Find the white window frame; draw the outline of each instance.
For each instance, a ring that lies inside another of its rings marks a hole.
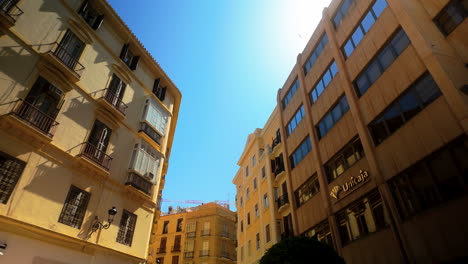
[[[129,170],[134,172],[146,178],[152,182],[156,183],[160,167],[162,163],[162,157],[160,153],[143,140],[141,140],[137,143],[135,143],[133,149],[129,165]],[[140,161],[141,165],[137,166]]]

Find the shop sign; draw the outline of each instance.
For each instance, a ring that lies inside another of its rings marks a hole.
[[[366,171],[360,170],[360,174],[356,177],[351,177],[350,180],[346,182],[342,185],[337,185],[333,187],[331,191],[330,196],[336,199],[337,200],[340,198],[339,195],[342,190],[345,193],[349,192],[359,187],[365,182],[366,182],[369,177],[369,173]]]

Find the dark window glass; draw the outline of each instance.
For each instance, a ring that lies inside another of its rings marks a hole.
[[[292,98],[296,92],[300,84],[298,79],[297,78],[294,82],[294,83],[290,88],[285,97],[283,100],[283,109],[286,108]]]
[[[335,122],[340,119],[343,113],[342,114],[341,107],[335,107],[332,111],[333,120],[335,120]]]
[[[384,49],[383,49],[379,55],[379,61],[381,64],[382,68],[386,69],[387,68],[392,64],[395,59],[395,57],[392,50],[390,46],[389,46]],[[377,76],[376,80],[378,78]],[[380,77],[380,74],[379,75]]]
[[[313,238],[321,242],[333,247],[333,243],[330,228],[328,221],[329,220],[326,220],[306,231],[304,234],[307,237]]]
[[[437,16],[434,20],[442,32],[446,35],[450,34],[452,32],[456,29],[458,25],[462,23],[468,14],[467,5],[467,1],[456,0],[452,0]]]
[[[328,42],[328,38],[326,34],[324,34],[318,42],[317,46],[315,48],[312,52],[303,68],[304,68],[304,71],[306,75],[310,70],[325,47]]]
[[[409,120],[422,110],[419,104],[419,101],[412,90],[407,93],[399,99],[399,105],[405,119],[405,120]]]
[[[379,63],[376,59],[375,61],[368,66],[366,70],[367,75],[369,79],[370,83],[373,83],[381,76],[382,72],[380,68]]]
[[[331,65],[325,70],[325,72],[321,78],[317,83],[311,93],[312,102],[315,102],[332,80],[334,76],[338,73],[338,69],[335,62],[333,61]]]
[[[430,74],[425,74],[422,78],[419,83],[415,86],[415,91],[425,106],[431,103],[432,102],[441,95],[441,93],[437,85]]]
[[[2,152],[0,152],[0,203],[6,204],[8,202],[9,198],[15,187],[25,167],[25,163]]]
[[[362,26],[365,32],[367,33],[375,22],[375,19],[372,13],[370,11],[364,18],[361,23]]]
[[[364,94],[370,86],[370,83],[368,79],[366,74],[363,74],[359,77],[358,78],[356,82],[356,85],[358,89],[358,95],[360,96]]]
[[[123,210],[122,217],[120,222],[119,229],[116,241],[119,243],[129,246],[133,245],[132,244],[133,236],[136,224],[137,219],[136,215],[125,210]]]
[[[429,164],[431,170],[436,179],[438,188],[440,193],[444,199],[448,200],[458,196],[463,193],[463,185],[460,184],[460,171],[458,167],[454,163],[452,155],[447,151],[443,151],[438,153]]]
[[[298,207],[299,207],[306,202],[311,199],[314,195],[318,193],[320,189],[319,184],[317,177],[317,175],[313,175],[313,176],[309,178],[306,182],[295,191],[296,205]]]
[[[393,133],[404,124],[404,121],[401,115],[401,113],[398,107],[398,105],[394,104],[388,109],[387,109],[384,115],[384,119],[386,123],[390,133],[391,134]]]
[[[83,221],[84,216],[86,212],[88,203],[90,198],[90,194],[89,193],[78,188],[72,185],[70,188],[60,215],[58,222],[68,225],[72,227],[80,229]]]
[[[381,143],[389,134],[386,127],[385,122],[383,118],[379,118],[372,122],[369,126],[374,141],[376,145]]]
[[[407,36],[403,30],[400,30],[391,42],[391,45],[394,50],[398,56],[409,46],[410,42],[409,38]]]
[[[334,126],[336,122],[338,122],[345,113],[349,110],[349,106],[345,96],[343,95],[339,100],[337,104],[329,111],[319,123],[317,127],[317,128],[319,132],[319,137],[321,138]],[[335,109],[338,108],[340,109]]]
[[[293,153],[290,157],[291,163],[292,168],[296,167],[303,158],[309,153],[312,148],[311,144],[310,139],[308,136]]]

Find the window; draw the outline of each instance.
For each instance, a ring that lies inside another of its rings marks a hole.
[[[97,30],[101,25],[103,21],[104,15],[99,14],[90,4],[89,6],[88,0],[85,0],[81,6],[78,12],[78,13],[86,22],[92,29]]]
[[[241,247],[240,254],[240,258],[242,262],[244,259],[244,247]]]
[[[181,218],[177,220],[177,223],[176,232],[181,232],[182,230],[182,225],[183,219]]]
[[[247,224],[250,225],[250,212],[248,212],[247,215]]]
[[[302,161],[307,154],[311,151],[312,147],[310,140],[310,139],[307,135],[307,137],[293,153],[290,157],[291,167],[294,168]]]
[[[157,252],[158,253],[165,253],[166,251],[167,237],[162,237],[160,241],[160,246]]]
[[[265,169],[265,167],[262,167],[261,170],[261,177],[264,178],[265,178],[266,174]]]
[[[67,31],[61,41],[54,53],[54,55],[64,63],[67,67],[76,72],[85,69],[78,61],[85,47],[85,43],[76,36],[71,30],[67,30]]]
[[[119,110],[120,112],[125,113],[126,106],[122,101],[125,92],[126,86],[126,85],[117,75],[113,74],[112,78],[106,93],[104,97],[108,103],[109,103]]]
[[[318,58],[328,42],[328,38],[326,34],[325,32],[319,40],[318,43],[312,52],[310,56],[304,66],[304,73],[307,74],[315,63]]]
[[[174,240],[174,244],[173,247],[172,252],[178,252],[180,251],[181,239],[181,235],[176,235]]]
[[[389,225],[389,219],[384,209],[380,195],[376,189],[363,198],[355,202],[337,213],[336,215],[339,226],[339,231],[343,246],[352,241],[359,239],[371,233],[377,232]]]
[[[192,257],[193,259],[193,254],[194,250],[195,240],[186,240],[185,243],[184,248],[185,256],[187,256],[187,255]],[[189,252],[192,254],[187,254],[187,252]]]
[[[178,264],[179,262],[179,256],[172,256],[172,264]]]
[[[89,193],[78,188],[72,185],[69,190],[60,215],[58,222],[75,228],[80,229],[83,221],[84,216],[86,212],[88,204],[90,197]]]
[[[130,162],[129,170],[130,169],[151,180],[155,180],[155,175],[158,175],[158,171],[160,164],[161,159],[157,151],[150,146],[150,145],[146,143],[142,139],[141,143],[135,144]]]
[[[0,203],[6,204],[8,201],[23,171],[25,166],[25,162],[19,160],[6,154],[7,153],[0,152]]]
[[[190,222],[192,223],[187,223],[186,226],[186,237],[192,238],[196,236],[196,222]]]
[[[448,35],[455,30],[457,26],[461,24],[468,15],[468,0],[451,0],[447,5],[436,17],[434,20],[435,24],[438,26],[440,30],[444,35]]]
[[[206,240],[202,242],[202,250],[200,252],[200,257],[209,256],[209,241]]]
[[[356,47],[357,47],[364,36],[367,33],[386,7],[388,3],[384,0],[376,0],[373,5],[371,9],[364,15],[364,18],[360,22],[357,27],[345,43],[342,49],[345,58],[349,58],[349,57]]]
[[[256,233],[256,248],[257,250],[260,249],[260,234],[258,233]]]
[[[130,69],[131,71],[136,70],[137,67],[139,62],[140,56],[135,56],[130,49],[130,44],[127,43],[126,45],[125,43],[121,51],[120,58]]]
[[[263,197],[263,203],[264,209],[268,208],[268,196],[266,192]]]
[[[283,109],[285,109],[298,89],[300,85],[299,80],[296,78],[293,84],[290,88],[286,95],[282,101]]]
[[[152,91],[153,93],[161,102],[164,101],[167,89],[167,85],[166,87],[161,86],[160,83],[160,78],[156,78],[154,83],[153,85],[153,89]]]
[[[245,176],[247,177],[249,174],[249,170],[248,165],[245,169]]]
[[[338,9],[338,10],[335,15],[334,15],[332,20],[333,22],[334,27],[337,28],[341,23],[343,19],[353,2],[353,0],[343,0],[343,1]]]
[[[328,220],[326,220],[306,231],[304,234],[307,237],[314,238],[319,241],[333,247],[333,244],[332,237]]]
[[[468,179],[468,142],[468,138],[464,136],[453,141],[441,149],[436,151],[389,181],[390,189],[396,203],[399,212],[402,219],[407,219],[411,217],[464,194],[467,187]]]
[[[323,92],[325,88],[329,85],[338,72],[338,69],[335,61],[333,61],[331,65],[327,68],[322,76],[318,81],[311,92],[310,93],[310,98],[311,102],[315,102],[318,98]]]
[[[143,116],[143,120],[145,120],[161,135],[159,136],[163,136],[165,135],[165,131],[169,118],[169,113],[165,110],[157,103],[153,100],[148,98],[145,102],[145,106]],[[158,145],[160,142],[157,141]]]
[[[163,232],[163,234],[167,234],[168,233],[169,221],[164,221],[163,228],[162,234]]]
[[[326,114],[318,124],[317,129],[319,139],[323,138],[333,127],[344,115],[349,109],[349,106],[345,95],[343,95],[338,101],[334,107]]]
[[[294,115],[287,125],[286,133],[288,137],[294,130],[295,130],[296,126],[300,123],[303,118],[305,114],[303,105],[301,105],[301,106]]]
[[[359,76],[355,79],[354,84],[356,92],[359,97],[363,95],[367,90],[383,73],[398,57],[409,45],[410,41],[407,36],[405,32],[400,28],[392,38],[388,44],[375,56],[368,65]]]
[[[265,227],[266,241],[267,244],[271,239],[270,229],[270,225],[268,223]]]
[[[364,153],[362,145],[360,139],[356,138],[349,143],[341,150],[336,154],[324,165],[328,183],[332,182],[332,181],[338,177],[358,161],[363,157],[364,157]]]
[[[86,146],[83,151],[86,156],[99,164],[105,165],[107,155],[105,154],[107,149],[112,131],[108,127],[98,120],[95,120],[93,127],[87,141]]]
[[[202,235],[205,236],[210,235],[210,223],[209,221],[205,221],[203,226]]]
[[[253,168],[256,164],[256,158],[255,154],[252,158],[252,166]]]
[[[156,264],[164,264],[164,257],[158,257],[156,261]]]
[[[255,204],[254,207],[255,216],[258,217],[259,215],[258,204]]]
[[[241,219],[240,224],[240,232],[243,232],[243,222]]]
[[[248,187],[246,190],[246,199],[249,199],[250,197],[250,192]]]
[[[295,193],[296,201],[296,205],[298,209],[302,204],[303,204],[313,197],[316,194],[320,191],[320,188],[316,173],[313,176],[309,178],[306,182],[297,189]]]
[[[373,138],[375,145],[378,145],[402,126],[434,100],[441,95],[441,93],[437,85],[429,73],[425,73],[409,88],[402,94],[382,113],[373,121],[368,126]]]
[[[136,215],[131,213],[126,210],[123,210],[122,217],[120,222],[119,229],[116,241],[119,243],[126,245],[131,246],[132,242],[137,219]]]
[[[240,200],[240,205],[242,208],[243,204],[243,198],[241,195]]]
[[[257,180],[255,177],[253,180],[253,186],[254,190],[257,189]]]

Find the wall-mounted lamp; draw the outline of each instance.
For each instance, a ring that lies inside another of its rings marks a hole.
[[[5,243],[0,243],[0,256],[3,256],[7,247],[7,244]]]
[[[112,208],[108,210],[108,217],[107,224],[104,224],[104,222],[100,222],[97,215],[95,218],[95,222],[92,226],[92,231],[91,233],[98,231],[96,230],[108,229],[113,221],[116,214],[117,214],[117,210],[115,206],[112,207]]]

